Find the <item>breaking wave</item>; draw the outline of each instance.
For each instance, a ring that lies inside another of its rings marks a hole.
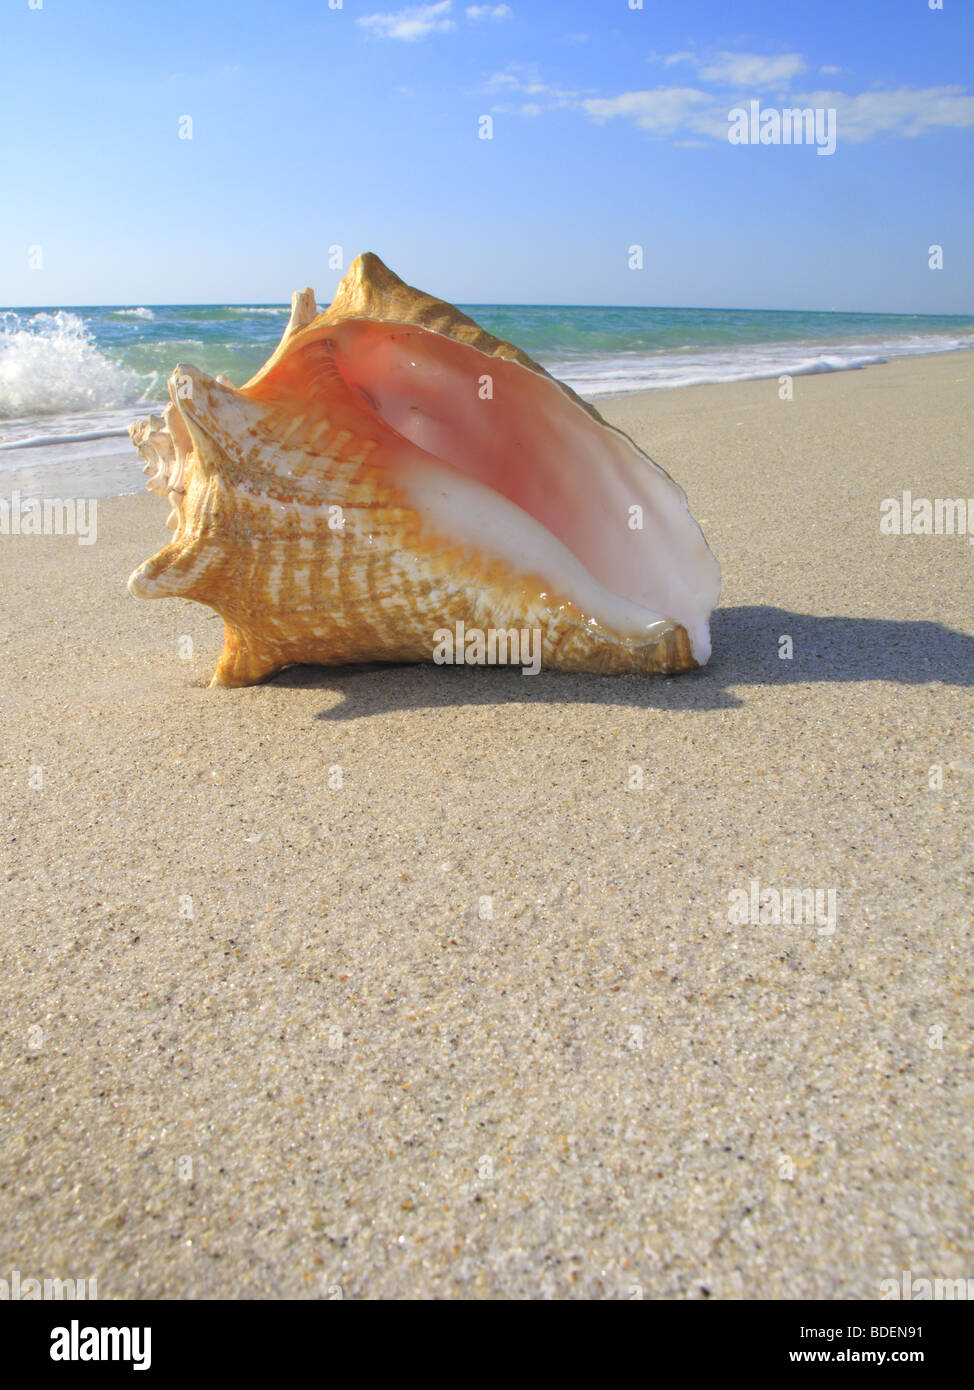
[[[148,385],[146,378],[103,355],[81,317],[66,311],[51,313],[41,312],[25,318],[14,312],[0,313],[0,418],[47,415],[119,407],[137,403]]]

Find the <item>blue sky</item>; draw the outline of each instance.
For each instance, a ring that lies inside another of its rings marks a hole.
[[[517,0],[495,5],[319,0],[177,0],[139,4],[110,0],[6,0],[0,12],[0,190],[0,304],[279,302],[309,282],[326,301],[342,273],[329,267],[329,247],[341,246],[345,265],[361,250],[374,250],[407,280],[458,302],[599,303],[966,313],[974,312],[974,5],[968,0],[855,0],[773,3],[768,0],[644,0],[640,10],[626,0]],[[807,145],[734,146],[727,140],[728,110],[753,98],[766,107],[814,106],[837,111],[837,147],[830,157]],[[928,268],[930,245],[943,246],[943,270]],[[643,270],[627,265],[631,245],[643,248]],[[42,269],[28,269],[29,247],[41,247]],[[478,138],[484,115],[493,120],[493,139]],[[178,138],[184,116],[192,118],[192,139]]]

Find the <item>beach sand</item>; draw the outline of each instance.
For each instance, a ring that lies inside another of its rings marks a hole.
[[[578,677],[476,668],[296,669],[257,689],[208,691],[223,625],[199,605],[131,599],[126,575],[165,541],[165,504],[149,495],[101,502],[94,546],[65,537],[0,537],[3,636],[2,1161],[0,1276],[96,1278],[99,1297],[875,1298],[884,1279],[974,1276],[970,1222],[970,982],[974,549],[966,536],[882,536],[882,498],[973,496],[974,354],[959,354],[800,379],[786,402],[773,381],[681,389],[613,400],[603,410],[679,480],[724,569],[711,666],[678,679]],[[834,891],[835,927],[730,922],[730,894],[751,885]]]

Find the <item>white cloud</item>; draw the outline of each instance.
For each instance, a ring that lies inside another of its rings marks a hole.
[[[974,96],[958,85],[937,88],[881,90],[854,95],[824,90],[792,95],[788,100],[789,107],[835,109],[838,142],[861,143],[880,136],[912,138],[943,128],[964,128],[974,126]],[[663,136],[681,136],[681,142],[698,135],[726,141],[728,128],[728,101],[695,88],[673,88],[626,92],[611,98],[589,98],[577,103],[597,123],[618,117],[632,121],[638,128]]]
[[[833,90],[821,90],[784,96],[782,90],[807,66],[799,53],[771,57],[757,54],[721,52],[704,59],[683,51],[669,55],[651,54],[651,60],[670,66],[687,61],[697,70],[700,77],[716,84],[718,90],[704,90],[697,85],[667,86],[624,92],[614,96],[598,96],[591,90],[564,90],[545,81],[535,63],[512,63],[489,79],[486,89],[505,97],[524,96],[526,103],[499,108],[516,114],[535,116],[560,107],[582,111],[596,122],[625,119],[640,129],[687,144],[727,139],[729,108],[755,87],[773,86],[777,103],[791,108],[836,109],[838,142],[860,143],[878,137],[913,138],[938,129],[974,127],[974,96],[962,85],[922,88],[873,89],[856,95]]]
[[[493,74],[488,80],[486,85],[490,89],[504,88],[530,94],[539,94],[548,91],[547,86],[541,81],[537,64],[512,62],[503,71]]]
[[[485,84],[487,90],[507,94],[516,93],[534,98],[544,98],[544,103],[534,101],[522,106],[493,107],[494,111],[533,116],[541,115],[543,111],[577,105],[584,92],[561,88],[548,83],[541,78],[537,64],[512,62],[503,70],[492,75]]]
[[[839,74],[843,69],[839,66],[835,65],[825,65],[819,68],[820,74],[827,75],[832,75]]]
[[[721,82],[731,86],[748,88],[778,86],[806,70],[806,65],[799,53],[770,56],[747,53],[735,53],[724,51],[702,65],[697,64],[700,77],[706,81]]]
[[[974,126],[974,96],[967,93],[965,88],[956,85],[923,89],[902,88],[865,92],[855,97],[836,91],[818,91],[794,96],[793,101],[803,107],[836,108],[839,143],[845,140],[858,143],[883,135],[912,138],[939,128],[964,128]]]
[[[394,12],[380,12],[356,19],[358,24],[377,37],[413,42],[420,40],[433,33],[453,31],[457,27],[453,16],[453,0],[439,0],[435,3],[414,5]],[[464,12],[470,22],[506,20],[513,17],[514,11],[507,3],[467,5]]]
[[[456,27],[452,17],[452,0],[439,0],[439,3],[412,6],[395,12],[378,13],[357,19],[357,23],[378,37],[396,39],[412,43],[426,37],[431,33],[449,31]]]
[[[680,130],[717,135],[719,122],[721,133],[727,136],[726,104],[715,105],[712,95],[697,89],[673,87],[623,93],[616,97],[587,99],[581,105],[598,123],[616,117],[630,118],[641,129],[667,134]]]
[[[513,17],[513,9],[506,4],[487,5],[472,5],[467,7],[465,11],[467,18],[473,21],[477,21],[485,19],[497,21]]]
[[[764,55],[746,52],[720,51],[705,58],[687,49],[667,55],[654,52],[649,55],[650,61],[662,63],[666,68],[683,63],[692,65],[702,79],[727,86],[752,88],[779,86],[806,69],[806,65],[800,54]]]

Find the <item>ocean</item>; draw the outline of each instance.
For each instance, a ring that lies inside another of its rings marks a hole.
[[[78,306],[63,310],[23,308],[0,313],[0,488],[19,487],[24,493],[102,496],[141,490],[144,478],[124,428],[134,417],[162,407],[168,375],[179,360],[241,384],[262,365],[281,335],[290,308],[282,305],[224,306]],[[466,305],[461,307],[492,333],[515,343],[586,398],[592,399],[641,390],[853,369],[902,357],[974,348],[974,317],[674,308]]]

